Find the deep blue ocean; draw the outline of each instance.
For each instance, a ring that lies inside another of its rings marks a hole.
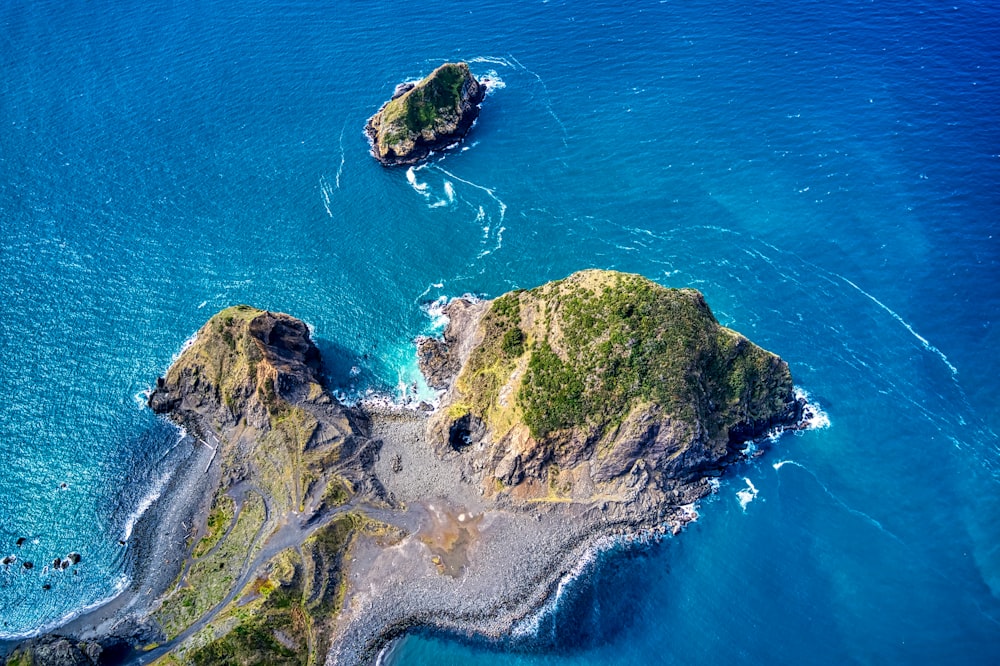
[[[986,1],[567,2],[409,2],[0,0],[0,552],[43,563],[74,550],[84,555],[77,572],[0,570],[0,638],[32,633],[110,596],[126,579],[127,548],[117,544],[167,476],[178,434],[143,407],[143,396],[192,333],[215,311],[238,302],[291,313],[313,325],[333,383],[349,397],[417,382],[414,337],[433,328],[427,302],[468,292],[489,297],[595,266],[641,273],[665,285],[702,289],[719,320],[789,360],[796,381],[827,412],[829,427],[783,437],[764,455],[733,470],[681,537],[601,555],[556,600],[529,640],[490,647],[447,637],[409,636],[387,655],[392,664],[1000,664],[1000,182],[1000,6]],[[418,169],[383,169],[369,155],[362,125],[399,83],[456,58],[497,81],[465,146]]]

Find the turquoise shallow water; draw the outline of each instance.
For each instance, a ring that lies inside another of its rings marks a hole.
[[[388,660],[398,664],[783,663],[995,663],[1000,656],[999,443],[998,277],[1000,13],[987,3],[640,3],[488,2],[474,4],[238,2],[203,3],[9,2],[0,5],[0,396],[0,544],[40,563],[75,549],[85,556],[77,575],[0,571],[0,636],[30,633],[109,595],[127,573],[120,537],[167,472],[176,434],[141,407],[141,396],[193,332],[216,310],[239,301],[292,313],[314,326],[334,384],[351,395],[415,381],[413,337],[433,325],[421,306],[442,295],[495,295],[593,266],[639,272],[667,285],[701,288],[719,319],[789,360],[797,382],[825,407],[832,427],[783,438],[772,451],[730,475],[682,538],[597,558],[542,619],[533,641],[489,647],[452,638],[417,636],[398,644]],[[466,147],[418,170],[383,170],[369,158],[361,126],[398,82],[458,57],[504,83],[492,92]],[[757,496],[742,507],[736,494],[753,484]]]

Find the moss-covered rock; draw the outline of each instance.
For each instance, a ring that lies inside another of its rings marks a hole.
[[[471,73],[466,63],[445,63],[417,83],[400,84],[392,98],[382,106],[378,112],[368,120],[366,131],[372,143],[372,154],[385,166],[414,164],[426,158],[431,152],[445,147],[464,137],[479,114],[479,105],[485,96],[485,88]]]
[[[590,269],[528,291],[515,291],[473,308],[474,328],[468,324],[470,306],[464,305],[455,325],[466,327],[464,337],[448,330],[445,341],[425,348],[425,355],[449,354],[449,347],[466,348],[436,365],[462,367],[433,423],[439,439],[458,451],[479,440],[485,445],[467,448],[476,459],[471,468],[486,470],[483,483],[486,490],[506,492],[517,486],[516,496],[536,499],[632,497],[632,490],[648,487],[667,494],[722,467],[743,444],[774,426],[795,424],[802,408],[794,397],[788,364],[717,322],[701,294],[693,289],[668,289],[637,275]]]

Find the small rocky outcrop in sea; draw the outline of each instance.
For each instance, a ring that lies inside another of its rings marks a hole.
[[[392,98],[367,121],[366,132],[370,139],[374,157],[385,166],[415,164],[424,159],[433,151],[447,147],[465,136],[478,116],[481,103],[485,95],[485,86],[472,75],[466,63],[445,63],[419,82],[399,84]]]
[[[419,356],[430,384],[449,389],[431,423],[432,438],[441,453],[465,461],[470,478],[479,478],[484,492],[520,502],[554,499],[609,502],[628,514],[657,512],[693,501],[709,492],[704,481],[740,455],[745,443],[776,427],[794,427],[801,417],[802,405],[794,396],[788,364],[733,331],[719,325],[701,294],[693,289],[668,289],[640,276],[591,269],[528,291],[519,290],[485,302],[453,301],[445,310],[451,320],[442,340],[425,339],[419,343]]]

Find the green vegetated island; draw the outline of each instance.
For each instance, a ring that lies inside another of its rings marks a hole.
[[[393,96],[367,123],[366,132],[371,142],[373,156],[385,166],[416,164],[429,156],[431,152],[443,149],[463,139],[478,116],[480,105],[486,95],[486,85],[475,78],[466,63],[444,63],[421,81],[398,84]]]
[[[111,656],[159,664],[371,664],[389,641],[418,626],[501,640],[532,617],[595,544],[615,535],[676,531],[695,516],[692,503],[711,492],[711,480],[742,455],[746,442],[774,428],[796,428],[806,405],[794,396],[787,363],[717,322],[699,291],[668,289],[637,275],[590,270],[529,290],[513,291],[493,300],[455,299],[445,309],[450,321],[442,337],[418,340],[419,363],[430,384],[442,390],[438,408],[408,409],[384,400],[346,407],[333,398],[323,380],[322,360],[305,324],[295,318],[242,305],[222,310],[202,327],[149,397],[150,408],[185,428],[192,445],[168,489],[141,521],[133,540],[136,559],[130,591],[54,635],[26,642],[7,663],[112,663]],[[91,661],[56,661],[50,655],[60,650]]]

